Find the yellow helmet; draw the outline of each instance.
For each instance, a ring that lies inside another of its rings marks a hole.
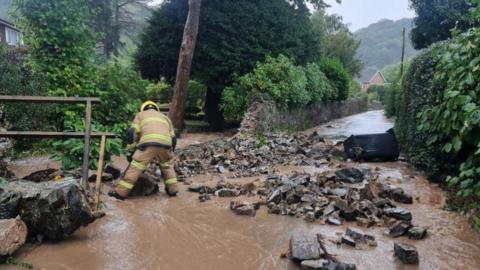
[[[150,109],[154,109],[158,111],[159,111],[159,107],[158,106],[155,102],[151,101],[148,101],[144,102],[141,106],[141,107],[140,111],[144,111]]]

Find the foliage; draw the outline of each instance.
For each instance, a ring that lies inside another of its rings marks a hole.
[[[399,110],[399,106],[401,102],[403,88],[402,90],[401,80],[400,79],[390,84],[386,89],[386,90],[383,103],[385,107],[385,113],[387,117],[396,117]]]
[[[222,100],[222,109],[226,119],[232,122],[239,122],[250,105],[252,99],[256,94],[263,93],[267,94],[273,98],[278,108],[283,109],[303,107],[310,102],[310,96],[306,89],[307,83],[307,79],[303,68],[297,66],[286,56],[281,55],[276,58],[268,57],[264,63],[258,63],[255,69],[250,73],[238,78],[233,85],[225,89]]]
[[[152,100],[156,102],[164,104],[166,103],[170,103],[171,99],[172,99],[173,89],[172,85],[165,81],[161,80],[156,83],[150,83],[146,88],[146,92],[147,98],[148,100]]]
[[[198,81],[194,80],[190,80],[188,84],[187,92],[186,107],[186,118],[196,118],[196,115],[200,113],[203,109],[205,102],[206,93],[207,89],[205,85]],[[165,81],[160,81],[156,83],[152,83],[147,86],[147,99],[152,100],[164,104],[170,103],[173,96],[173,86]]]
[[[334,89],[334,95],[332,96],[333,100],[338,100],[340,101],[348,99],[349,94],[351,79],[348,73],[339,60],[335,59],[325,59],[325,58],[320,61],[319,66],[323,73],[326,75]]]
[[[47,89],[42,76],[38,74],[33,74],[29,67],[25,62],[25,51],[21,49],[6,48],[0,45],[0,94],[5,95],[34,95],[43,96],[47,94]],[[11,130],[23,131],[30,130],[53,130],[56,122],[49,117],[54,113],[54,108],[50,105],[46,105],[18,103],[12,104],[8,103],[0,106],[0,121],[2,121],[2,126]],[[15,152],[20,152],[30,148],[32,141],[30,140],[20,139],[14,144],[15,148]]]
[[[95,90],[95,68],[93,61],[95,50],[96,35],[88,24],[92,18],[92,14],[85,0],[63,0],[53,1],[31,0],[15,0],[16,8],[19,14],[18,20],[24,33],[24,40],[29,50],[29,61],[34,72],[44,74],[49,88],[49,94],[58,96],[77,95],[92,95]]]
[[[405,27],[407,31],[406,36],[405,58],[407,59],[417,54],[417,52],[413,47],[411,42],[408,37],[411,31],[412,19],[405,18],[396,21],[388,20],[382,20],[359,30],[354,33],[356,38],[361,41],[358,49],[357,56],[364,64],[365,67],[361,73],[360,77],[362,82],[368,81],[377,71],[384,69],[384,67],[398,63],[401,61],[402,48],[402,32]],[[390,83],[395,80],[387,79]]]
[[[386,102],[386,97],[389,90],[390,92],[390,85],[370,85],[367,90],[367,92],[368,94],[373,96],[374,97],[373,100],[379,101],[385,104]]]
[[[305,69],[305,73],[307,80],[306,90],[310,95],[310,100],[309,104],[315,104],[319,103],[323,101],[331,100],[335,98],[335,91],[330,82],[324,73],[323,73],[318,65],[314,63],[309,63]]]
[[[257,61],[263,61],[267,55],[275,55],[283,54],[294,59],[295,63],[306,64],[316,58],[318,50],[311,27],[309,16],[309,10],[302,4],[297,8],[286,1],[251,0],[226,1],[222,0],[203,0],[198,41],[192,67],[192,78],[205,83],[207,87],[206,108],[207,116],[210,122],[220,125],[222,121],[219,105],[223,90],[226,86],[231,85],[235,76],[240,76],[249,72],[254,68]],[[175,74],[184,25],[188,10],[187,0],[171,0],[163,3],[159,9],[154,12],[145,31],[140,38],[141,43],[135,57],[136,65],[144,77],[154,80],[164,79],[172,84]],[[305,1],[296,1],[300,3]]]
[[[416,49],[420,49],[428,47],[431,44],[435,42],[449,39],[451,36],[451,31],[454,27],[463,31],[475,25],[466,15],[473,6],[472,1],[466,0],[442,0],[438,1],[424,0],[410,0],[410,6],[415,11],[417,16],[414,19],[414,27],[411,34],[411,38]]]
[[[410,164],[425,171],[429,174],[431,180],[437,181],[441,180],[445,171],[451,171],[456,164],[455,160],[451,156],[443,154],[441,145],[438,143],[428,145],[426,142],[433,133],[417,129],[421,122],[419,115],[429,107],[437,103],[442,93],[443,86],[434,80],[434,74],[439,58],[437,52],[441,50],[441,45],[423,52],[413,59],[409,68],[406,72],[403,80],[402,91],[403,93],[399,102],[396,122],[395,123],[397,137],[402,147],[402,151]]]
[[[360,44],[356,37],[351,33],[346,24],[344,24],[341,17],[337,15],[327,15],[324,9],[320,9],[311,16],[312,26],[318,43],[320,51],[319,55],[325,58],[335,58],[340,60],[340,61],[352,77],[359,75],[363,67],[362,62],[357,58],[356,54]]]
[[[480,196],[480,139],[478,135],[480,131],[480,46],[480,28],[473,28],[465,33],[455,37],[446,47],[436,68],[436,79],[444,85],[445,89],[437,104],[432,104],[422,115],[422,130],[430,132],[429,143],[442,143],[445,154],[457,157],[461,162],[459,174],[451,176],[446,180],[452,185],[457,185],[460,189],[459,194],[466,197],[473,195]]]

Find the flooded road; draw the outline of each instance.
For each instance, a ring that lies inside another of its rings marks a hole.
[[[445,204],[445,194],[440,188],[430,183],[421,175],[407,167],[404,162],[387,163],[372,163],[359,165],[380,170],[381,180],[402,187],[414,197],[414,205],[399,205],[412,211],[414,224],[429,227],[429,236],[423,240],[410,240],[405,237],[394,239],[384,235],[385,227],[362,228],[366,232],[376,235],[378,246],[367,250],[361,250],[337,245],[327,239],[337,240],[347,226],[355,227],[355,223],[348,223],[341,227],[311,223],[292,217],[267,214],[265,207],[261,207],[256,217],[237,216],[228,209],[230,199],[214,198],[204,203],[199,203],[198,194],[186,192],[186,185],[181,184],[181,192],[178,197],[170,199],[163,193],[145,198],[136,198],[121,202],[106,198],[106,217],[79,231],[66,241],[56,244],[49,243],[24,248],[17,254],[19,259],[33,264],[37,269],[162,269],[231,270],[264,269],[299,269],[287,259],[281,259],[280,255],[288,250],[288,240],[293,233],[306,231],[325,235],[327,249],[341,261],[355,263],[358,269],[429,269],[480,269],[480,235],[471,228],[466,218],[456,213],[442,210]],[[316,129],[322,134],[329,136],[348,136],[352,133],[370,133],[383,132],[392,126],[380,110],[361,114],[328,123]],[[393,241],[407,242],[416,246],[420,255],[420,264],[416,266],[403,266],[393,255]],[[189,179],[194,182],[218,182],[220,175],[204,175]],[[278,169],[286,174],[294,170],[314,172],[313,167],[286,167]],[[262,181],[264,176],[232,180],[238,182]],[[240,197],[246,200],[256,200],[256,198]],[[4,269],[20,269],[10,266]]]

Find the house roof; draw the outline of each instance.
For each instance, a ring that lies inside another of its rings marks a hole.
[[[15,24],[4,19],[0,18],[0,24],[3,24],[15,30],[20,31],[15,25]]]
[[[384,76],[382,72],[381,71],[377,71],[371,78],[368,82],[369,83],[371,83],[373,80],[377,75],[378,74],[381,76],[384,82],[388,82],[387,81]]]

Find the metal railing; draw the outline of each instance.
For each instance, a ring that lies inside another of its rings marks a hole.
[[[85,114],[85,132],[54,132],[32,131],[0,131],[0,137],[19,138],[31,137],[32,138],[59,138],[63,139],[68,138],[84,138],[84,142],[83,161],[81,185],[88,190],[89,155],[90,153],[90,143],[91,137],[102,138],[103,143],[107,137],[115,137],[115,133],[101,132],[96,132],[92,133],[91,129],[92,115],[92,104],[101,102],[100,98],[86,97],[56,97],[34,96],[4,96],[0,95],[0,103],[10,103],[14,102],[31,103],[57,103],[76,104],[83,103],[86,105]]]

